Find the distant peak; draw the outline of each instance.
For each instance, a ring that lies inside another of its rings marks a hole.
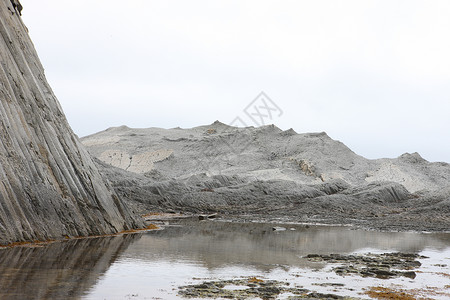
[[[115,131],[113,130],[119,131],[123,131],[130,130],[131,128],[125,125],[120,126],[116,127],[111,127],[105,130],[108,131]]]
[[[274,131],[281,132],[282,130],[273,124],[269,124],[271,125],[263,125],[258,128],[262,131],[268,131],[272,132]]]
[[[325,132],[320,132],[316,133],[307,133],[308,136],[313,137],[327,137],[329,138],[328,134]]]
[[[415,153],[405,153],[400,156],[399,155],[399,159],[412,163],[417,163],[428,162],[417,152],[413,152]]]
[[[280,133],[285,136],[290,136],[297,135],[297,132],[292,128],[289,129],[282,132]]]
[[[223,123],[218,120],[214,121],[211,125],[223,125],[227,126],[227,125]]]
[[[208,126],[216,129],[224,128],[228,128],[231,127],[231,126],[217,120],[210,125]]]

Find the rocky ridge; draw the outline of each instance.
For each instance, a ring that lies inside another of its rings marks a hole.
[[[418,153],[406,153],[395,159],[386,159],[370,160],[357,155],[342,143],[332,139],[325,132],[298,134],[291,129],[285,132],[273,125],[255,128],[251,127],[243,128],[232,127],[217,121],[210,125],[186,129],[177,128],[171,129],[152,128],[144,129],[132,129],[125,126],[117,127],[82,138],[83,143],[95,157],[108,164],[138,174],[157,173],[168,178],[182,178],[203,173],[210,175],[236,175],[249,180],[288,180],[303,184],[320,183],[339,179],[351,184],[363,184],[373,182],[389,181],[401,184],[411,192],[423,190],[435,190],[449,184],[450,174],[450,165],[446,163],[431,163],[422,158]]]
[[[162,208],[176,210],[217,212],[230,215],[250,215],[265,218],[288,217],[295,221],[308,222],[357,223],[363,226],[394,229],[435,230],[450,230],[450,185],[450,165],[446,163],[431,163],[423,159],[418,153],[404,154],[395,159],[369,160],[356,154],[342,143],[332,139],[325,133],[312,133],[298,134],[292,129],[284,131],[273,125],[259,127],[236,128],[217,121],[210,125],[186,129],[163,129],[159,128],[133,129],[123,126],[109,129],[81,139],[91,154],[97,158],[101,171],[113,184],[118,194],[139,211]]]

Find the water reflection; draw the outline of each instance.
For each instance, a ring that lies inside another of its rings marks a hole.
[[[78,299],[82,294],[96,283],[98,279],[135,239],[139,239],[138,235],[86,239],[54,243],[43,247],[22,247],[0,250],[0,299]]]
[[[160,259],[197,261],[210,269],[218,268],[234,264],[250,265],[261,270],[268,270],[280,265],[297,266],[308,266],[304,260],[299,260],[299,257],[311,253],[325,254],[330,253],[350,253],[366,248],[390,251],[412,252],[417,253],[427,248],[444,249],[450,245],[450,234],[424,234],[403,232],[396,233],[356,230],[346,227],[313,226],[293,225],[282,225],[288,230],[284,231],[272,231],[272,225],[252,223],[248,224],[213,222],[198,222],[186,223],[181,227],[170,227],[163,231],[147,233],[132,245],[125,255],[134,259],[149,260]]]
[[[387,251],[416,252],[427,250],[439,251],[447,249],[450,245],[450,234],[387,233],[356,230],[345,227],[337,227],[293,225],[283,225],[287,230],[278,232],[272,230],[272,224],[245,224],[190,220],[166,227],[163,231],[153,231],[142,234],[60,242],[37,248],[19,248],[0,250],[0,299],[126,299],[130,297],[134,299],[144,299],[133,295],[138,294],[143,297],[158,295],[164,299],[176,298],[176,286],[188,283],[195,277],[228,277],[275,272],[279,269],[287,271],[292,267],[299,268],[318,267],[299,257],[311,253],[350,253],[367,249],[375,249]]]

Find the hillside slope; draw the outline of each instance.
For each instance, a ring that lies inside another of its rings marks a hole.
[[[81,139],[94,157],[110,165],[139,174],[156,173],[165,178],[182,178],[202,173],[213,175],[238,175],[243,178],[257,180],[288,180],[305,184],[326,182],[339,179],[351,184],[362,184],[380,181],[387,181],[403,184],[410,192],[439,189],[450,183],[450,165],[446,163],[429,163],[416,153],[405,154],[395,159],[370,160],[357,155],[342,143],[332,139],[325,133],[312,133],[298,134],[292,130],[283,131],[273,125],[256,128],[251,127],[243,128],[231,127],[217,121],[210,125],[197,127],[190,129],[162,129],[158,128],[132,129],[125,126],[113,128]]]
[[[97,158],[97,164],[102,174],[111,181],[117,193],[135,210],[143,214],[152,211],[180,211],[200,213],[210,213],[217,212],[230,218],[239,217],[258,219],[314,223],[353,224],[376,229],[450,231],[450,166],[446,163],[431,163],[421,158],[418,153],[404,154],[395,159],[368,160],[356,154],[343,144],[332,139],[324,133],[297,134],[292,130],[283,131],[272,125],[256,128],[238,128],[215,122],[210,125],[186,129],[162,129],[158,128],[134,129],[123,126],[106,130],[82,139],[91,154]]]

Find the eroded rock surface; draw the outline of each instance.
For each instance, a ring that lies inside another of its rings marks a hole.
[[[41,240],[60,238],[67,236],[81,236],[113,233],[129,228],[142,226],[142,222],[134,217],[100,175],[90,156],[70,128],[61,108],[44,75],[44,71],[19,14],[21,7],[19,1],[0,0],[0,196],[0,245],[18,241]]]
[[[283,131],[273,125],[255,128],[251,127],[243,128],[232,127],[216,121],[212,124],[188,129],[175,128],[171,129],[152,128],[144,129],[134,129],[124,126],[112,128],[96,134],[82,138],[82,142],[87,146],[91,154],[107,164],[140,174],[144,174],[153,170],[169,178],[180,178],[205,173],[210,176],[217,175],[237,175],[249,180],[286,180],[304,184],[314,184],[336,180],[342,180],[353,185],[360,185],[375,182],[394,182],[402,185],[411,193],[423,190],[434,190],[450,185],[450,165],[446,163],[431,163],[422,158],[418,153],[406,153],[395,159],[387,159],[369,160],[356,154],[342,143],[331,138],[325,133],[312,133],[298,134],[291,130]]]
[[[315,262],[324,262],[340,265],[332,270],[337,274],[342,276],[349,275],[358,275],[364,277],[374,277],[382,279],[388,279],[401,276],[413,279],[416,277],[415,269],[419,268],[422,265],[418,259],[424,259],[429,258],[413,253],[389,253],[377,254],[369,253],[362,255],[352,255],[332,254],[326,255],[310,254],[305,257],[307,260]]]
[[[324,133],[297,134],[292,130],[283,131],[272,125],[256,128],[236,128],[217,122],[210,125],[186,129],[162,129],[158,128],[132,129],[125,126],[110,129],[81,139],[92,155],[99,159],[98,165],[102,173],[112,182],[116,192],[138,211],[156,210],[160,209],[234,215],[251,215],[260,218],[287,218],[291,221],[302,222],[323,222],[339,224],[356,224],[372,228],[400,230],[450,231],[450,165],[446,163],[429,163],[416,153],[403,155],[395,159],[369,160],[354,153],[342,143],[332,139]],[[156,157],[150,153],[165,153],[156,159],[134,159],[140,157]]]
[[[197,284],[179,287],[179,296],[187,298],[203,298],[214,299],[218,298],[233,299],[253,299],[257,298],[262,299],[278,299],[278,296],[283,295],[289,299],[306,299],[313,300],[317,299],[328,300],[340,299],[345,300],[357,300],[354,298],[341,296],[334,294],[325,294],[298,287],[293,287],[287,282],[272,280],[263,280],[255,277],[251,277],[247,279],[236,279],[216,281],[209,281]]]

